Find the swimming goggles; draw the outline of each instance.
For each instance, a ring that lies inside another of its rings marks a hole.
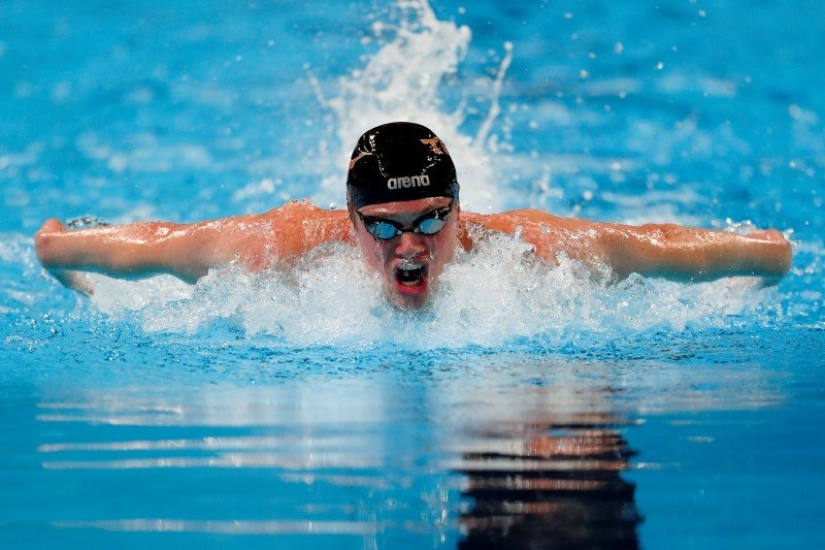
[[[446,219],[452,210],[454,201],[451,201],[447,206],[427,213],[413,221],[409,226],[405,226],[395,221],[379,217],[367,216],[363,215],[360,211],[356,212],[367,230],[375,239],[382,240],[390,240],[400,235],[405,232],[408,232],[430,236],[437,234],[446,224]]]

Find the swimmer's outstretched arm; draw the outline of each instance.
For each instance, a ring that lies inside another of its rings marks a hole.
[[[791,245],[781,232],[774,230],[755,231],[745,235],[722,231],[698,229],[669,224],[653,224],[636,227],[613,224],[597,224],[597,240],[605,261],[619,277],[623,278],[632,273],[681,281],[700,282],[731,276],[752,276],[761,277],[771,283],[779,280],[789,271],[792,261]]]
[[[211,267],[231,261],[240,251],[233,247],[232,230],[235,225],[222,221],[182,225],[160,222],[151,222],[93,228],[70,232],[59,220],[51,219],[46,221],[35,236],[35,245],[37,256],[42,265],[65,286],[86,292],[83,279],[77,276],[77,271],[97,272],[120,278],[140,278],[163,273],[171,274],[190,283],[205,275]]]
[[[693,228],[670,224],[653,224],[638,226],[593,222],[575,218],[560,218],[541,210],[528,209],[499,214],[486,215],[464,214],[466,220],[492,229],[509,233],[520,231],[523,239],[533,244],[537,255],[553,262],[560,252],[597,269],[602,266],[609,267],[618,278],[623,279],[632,273],[681,281],[698,282],[733,276],[755,276],[764,278],[768,283],[776,282],[789,271],[792,261],[791,245],[781,232],[774,230],[757,231],[744,235],[722,231]]]
[[[135,279],[160,274],[170,274],[192,284],[212,269],[235,261],[253,271],[264,269],[273,262],[299,255],[323,242],[331,240],[347,240],[350,236],[346,212],[322,210],[307,203],[291,203],[259,215],[240,216],[189,224],[177,224],[162,222],[148,222],[70,231],[57,219],[47,220],[35,236],[35,246],[38,260],[56,279],[66,286],[88,294],[90,289],[77,271],[96,272],[119,278]]]

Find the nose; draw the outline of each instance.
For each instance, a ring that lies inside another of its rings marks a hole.
[[[398,237],[398,241],[395,248],[395,252],[398,256],[406,258],[414,258],[426,252],[426,248],[423,236],[410,232],[404,232]]]

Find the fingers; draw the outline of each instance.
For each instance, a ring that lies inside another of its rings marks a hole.
[[[61,233],[66,232],[66,228],[64,224],[59,220],[55,218],[52,218],[45,221],[39,229],[38,233]]]
[[[44,222],[35,236],[35,251],[40,262],[54,278],[64,286],[90,297],[93,293],[93,288],[87,279],[78,272],[60,269],[60,252],[54,237],[67,232],[66,226],[59,219],[51,218]]]
[[[62,222],[53,218],[46,220],[36,234],[34,239],[36,255],[43,266],[47,268],[55,267],[55,236],[65,233],[66,229]]]

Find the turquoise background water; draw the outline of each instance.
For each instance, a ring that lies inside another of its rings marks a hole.
[[[658,548],[813,547],[822,544],[825,360],[822,241],[825,154],[822,53],[825,8],[813,1],[545,2],[436,2],[413,9],[384,2],[62,2],[7,0],[0,7],[0,415],[0,546],[13,548],[110,546],[462,547],[547,545],[578,535],[578,544]],[[439,307],[422,318],[399,316],[376,301],[351,252],[339,249],[301,265],[296,281],[219,272],[192,289],[166,279],[121,283],[98,278],[96,300],[78,297],[45,276],[35,261],[31,237],[44,219],[90,215],[119,223],[151,218],[184,221],[264,210],[297,196],[340,205],[347,148],[363,129],[391,118],[421,119],[445,137],[459,165],[465,208],[480,210],[532,206],[567,215],[632,223],[665,220],[711,228],[774,227],[787,232],[795,247],[794,268],[778,287],[763,289],[750,279],[689,286],[639,279],[603,290],[564,272],[520,264],[518,243],[507,241],[450,271]]]

